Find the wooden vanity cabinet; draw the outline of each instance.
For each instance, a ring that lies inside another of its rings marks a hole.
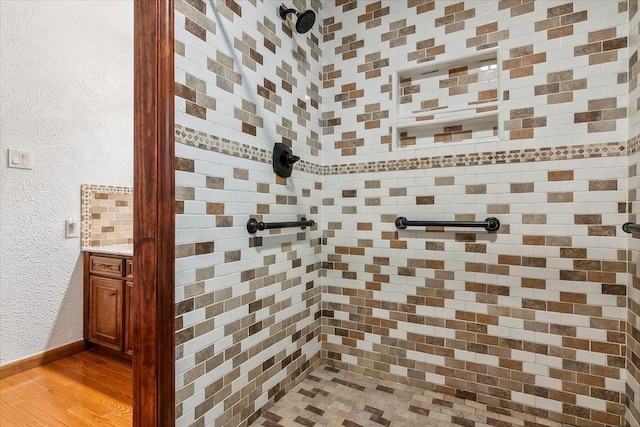
[[[131,257],[84,252],[84,337],[87,345],[126,358],[132,358],[132,346],[133,324],[131,315],[133,308],[132,302],[133,278],[133,263]]]
[[[132,356],[133,354],[133,321],[132,317],[133,311],[133,281],[126,281],[125,304],[125,328],[126,328],[124,336],[124,350],[127,355]]]
[[[133,259],[125,259],[125,277],[126,281],[125,290],[125,322],[124,343],[124,350],[127,355],[132,356],[133,354],[133,320],[132,315],[134,311],[133,302]]]
[[[88,336],[89,342],[98,343],[118,351],[122,351],[122,329],[123,285],[121,280],[108,278],[92,275],[90,279],[89,331]]]

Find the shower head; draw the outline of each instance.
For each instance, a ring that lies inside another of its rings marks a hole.
[[[315,22],[316,16],[315,12],[311,9],[301,13],[296,10],[291,8],[287,9],[283,6],[280,6],[280,16],[284,21],[289,13],[293,13],[297,16],[296,29],[297,33],[303,34],[309,31],[313,26]]]
[[[297,13],[298,19],[296,23],[296,29],[298,33],[302,34],[308,32],[313,26],[315,22],[316,16],[315,12],[312,10],[308,10],[302,13]]]

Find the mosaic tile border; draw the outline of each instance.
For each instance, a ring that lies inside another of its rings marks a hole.
[[[553,147],[530,148],[518,150],[502,151],[440,156],[361,163],[344,164],[325,166],[325,175],[394,171],[439,168],[483,165],[530,162],[622,156],[627,155],[624,143],[613,142],[596,144]]]
[[[270,149],[269,151],[238,142],[223,138],[176,124],[175,129],[176,142],[236,157],[253,160],[263,163],[272,164],[272,154]],[[295,169],[314,174],[322,174],[321,166],[301,159],[294,166]]]
[[[133,194],[133,187],[115,186],[91,184],[81,184],[81,247],[88,247],[91,243],[91,227],[90,204],[93,194],[100,192],[114,194]]]
[[[302,160],[295,164],[294,169],[320,175],[334,175],[439,168],[529,162],[626,156],[640,150],[640,140],[638,136],[628,141],[633,150],[627,148],[625,142],[614,142],[567,146],[530,148],[515,150],[474,153],[393,160],[387,160],[359,163],[352,163],[332,165],[320,165]],[[264,163],[271,163],[271,155],[269,151],[191,129],[177,124],[175,130],[176,142],[233,156],[258,161]]]
[[[627,141],[627,154],[629,155],[634,154],[639,151],[640,151],[640,135],[637,135]]]

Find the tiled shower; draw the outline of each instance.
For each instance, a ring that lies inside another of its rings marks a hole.
[[[640,221],[640,90],[638,86],[639,13],[637,0],[565,1],[500,0],[496,1],[393,0],[367,1],[176,0],[176,397],[178,426],[248,426],[315,368],[325,365],[485,404],[500,413],[525,413],[571,426],[637,426],[640,420],[640,238],[621,230],[622,223]],[[479,221],[495,216],[502,224],[498,231],[443,227],[396,229],[394,222],[399,215],[414,220]],[[289,179],[273,173],[271,152],[275,142],[285,142],[300,159]],[[284,22],[277,13],[280,5],[318,13],[312,31],[298,35],[291,16]],[[246,220],[295,221],[304,216],[317,222],[313,227],[246,232]]]

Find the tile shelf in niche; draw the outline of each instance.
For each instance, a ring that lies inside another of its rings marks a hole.
[[[451,60],[418,65],[395,71],[392,78],[394,112],[392,127],[393,146],[399,148],[421,148],[435,144],[451,142],[475,142],[501,139],[500,116],[501,91],[500,86],[501,65],[499,48],[494,48]]]
[[[431,121],[427,123],[417,122],[394,126],[395,147],[400,148],[423,148],[428,145],[463,142],[470,143],[477,143],[500,140],[498,117],[498,110],[488,112],[479,113],[459,119],[461,117],[452,117]]]
[[[463,118],[470,115],[474,115],[492,111],[497,111],[498,107],[498,101],[492,101],[488,102],[484,102],[480,104],[460,106],[455,108],[450,108],[418,110],[408,115],[396,116],[395,119],[397,125],[417,123],[424,121],[434,122],[435,121],[443,121],[455,118]]]

